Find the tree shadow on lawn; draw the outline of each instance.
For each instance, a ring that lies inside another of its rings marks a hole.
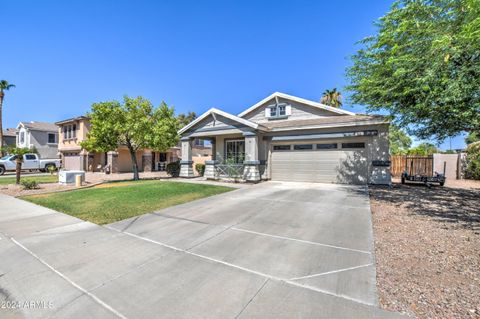
[[[456,223],[461,227],[478,231],[480,230],[480,189],[468,189],[452,188],[436,186],[429,188],[421,184],[418,185],[414,184],[405,185],[394,183],[392,188],[375,185],[370,187],[370,195],[371,199],[406,209],[410,215],[416,215],[433,217],[436,221],[451,223]]]

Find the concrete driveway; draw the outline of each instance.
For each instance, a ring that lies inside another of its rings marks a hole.
[[[267,182],[122,221],[103,227],[0,194],[0,301],[17,309],[0,309],[0,317],[25,318],[193,318],[404,318],[400,315],[377,309],[372,230],[368,195],[365,188],[360,187],[320,184]],[[25,302],[34,306],[25,308]]]

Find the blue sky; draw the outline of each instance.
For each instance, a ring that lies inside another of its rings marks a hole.
[[[342,89],[345,84],[345,68],[349,63],[348,57],[358,48],[354,43],[374,32],[373,21],[388,11],[391,2],[383,0],[355,1],[72,1],[2,1],[0,20],[3,28],[0,50],[0,77],[18,86],[7,94],[4,104],[4,127],[13,127],[20,121],[56,121],[83,114],[88,111],[92,103],[106,100],[121,99],[124,94],[132,96],[142,95],[157,105],[163,100],[180,112],[195,111],[198,115],[213,106],[232,113],[238,113],[275,91],[279,91],[317,101],[325,89],[335,87]],[[348,111],[365,112],[363,106],[344,106]],[[463,147],[463,138],[454,138],[452,148]],[[448,141],[441,147],[447,149],[449,145]]]

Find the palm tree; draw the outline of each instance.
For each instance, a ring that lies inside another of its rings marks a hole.
[[[6,91],[10,89],[15,87],[15,85],[14,84],[10,84],[8,81],[4,80],[0,80],[0,156],[3,156],[3,152],[1,149],[3,146],[3,129],[2,120],[3,122],[2,116],[2,112],[3,102],[5,94],[4,91]]]
[[[320,103],[330,106],[338,108],[342,106],[342,96],[340,92],[335,88],[332,90],[325,90],[320,101]]]
[[[6,150],[7,154],[15,155],[16,169],[15,168],[16,174],[16,184],[20,184],[21,173],[23,160],[23,156],[28,153],[32,153],[31,149],[27,148],[11,147],[7,147]]]

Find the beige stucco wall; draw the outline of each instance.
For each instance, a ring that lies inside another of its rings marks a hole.
[[[81,149],[80,143],[86,139],[88,131],[89,131],[90,123],[85,120],[77,120],[61,124],[58,129],[59,138],[58,149],[60,152],[63,151],[82,150]],[[69,125],[73,125],[71,124],[76,124],[76,138],[72,139],[64,140],[63,131],[63,127]]]

